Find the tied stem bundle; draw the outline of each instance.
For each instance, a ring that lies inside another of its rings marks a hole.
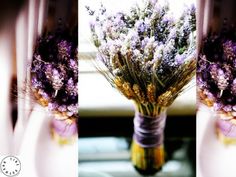
[[[137,111],[134,120],[134,130],[133,143],[131,149],[131,155],[132,163],[139,173],[146,175],[152,175],[159,171],[164,163],[164,148],[163,144],[164,134],[163,136],[166,116],[166,108],[170,106],[178,95],[182,92],[184,88],[194,75],[196,66],[196,45],[195,41],[196,35],[196,25],[195,8],[193,5],[184,9],[180,18],[176,19],[169,9],[168,3],[162,4],[154,0],[145,0],[143,6],[134,6],[129,13],[120,12],[113,14],[108,14],[106,8],[102,5],[98,12],[96,12],[87,7],[89,14],[94,17],[95,21],[90,23],[90,27],[94,44],[98,48],[97,61],[103,63],[108,71],[101,71],[113,87],[117,88],[125,97],[134,101],[137,108]]]

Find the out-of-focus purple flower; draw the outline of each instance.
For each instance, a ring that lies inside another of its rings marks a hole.
[[[201,55],[198,57],[202,59],[199,59],[198,63],[196,64],[198,64],[197,71],[200,73],[205,71],[208,65],[207,60],[205,56],[206,55],[202,56]]]
[[[231,85],[231,93],[236,96],[236,79],[234,79]]]
[[[78,104],[73,104],[75,105],[71,105],[67,107],[68,110],[74,113],[76,113],[78,110]]]
[[[216,64],[211,64],[209,67],[210,72],[212,79],[217,81],[218,73],[218,69],[220,69],[218,65]]]
[[[41,95],[44,99],[49,100],[50,100],[50,96],[45,92],[42,92]]]
[[[225,90],[227,87],[229,83],[228,84],[228,79],[225,74],[223,70],[221,69],[220,69],[216,72],[219,72],[217,74],[217,78],[215,79],[217,83],[219,89],[221,90]]]
[[[54,111],[58,108],[58,104],[56,103],[49,103],[48,106],[48,110],[50,111]]]
[[[58,110],[61,112],[65,112],[67,109],[65,105],[62,105],[58,107]]]
[[[63,81],[65,79],[59,74],[58,70],[54,69],[53,68],[53,73],[51,79],[52,85],[55,91],[56,89],[56,91],[60,90],[63,85]]]
[[[232,106],[231,105],[227,105],[223,107],[223,110],[226,112],[231,112],[232,110]]]
[[[221,110],[223,107],[224,106],[220,103],[214,103],[214,109],[217,111]]]
[[[73,95],[77,95],[78,90],[78,86],[76,84],[78,83],[74,83],[73,79],[71,78],[70,78],[67,83],[66,85],[66,89],[68,92],[68,94]]]
[[[64,29],[60,28],[62,29],[54,31],[49,34],[45,34],[39,37],[36,44],[32,60],[31,71],[31,82],[32,90],[35,94],[36,98],[42,100],[38,102],[40,102],[43,106],[47,106],[48,110],[54,111],[62,113],[67,110],[67,106],[69,106],[78,102],[78,62],[78,52],[77,48],[78,46],[78,42],[77,33],[70,33],[69,31],[74,29]],[[69,79],[72,79],[73,83],[69,88],[70,92],[67,91],[67,84]],[[78,112],[71,115],[74,117],[78,117]]]
[[[37,76],[33,76],[31,80],[31,84],[33,88],[37,88],[42,87],[42,83],[39,81],[38,80],[36,77]]]
[[[198,83],[200,83],[200,90],[206,89],[212,96],[205,94],[206,97],[215,101],[216,102],[213,106],[216,111],[224,112],[227,114],[231,114],[232,116],[236,116],[235,112],[236,94],[236,83],[235,62],[235,51],[234,49],[236,45],[236,35],[232,34],[232,30],[225,28],[224,31],[218,34],[209,34],[203,42],[203,48],[202,48],[198,59],[197,78]],[[201,87],[201,86],[204,81],[205,86]]]
[[[235,104],[232,108],[235,112],[236,110],[236,106]]]
[[[68,59],[70,57],[71,49],[72,46],[71,45],[68,41],[64,40],[63,40],[59,43],[58,44],[58,58],[61,59]]]
[[[235,43],[230,40],[226,41],[224,44],[223,42],[223,47],[224,53],[227,59],[228,58],[230,60],[234,60],[236,57],[236,52],[235,47],[236,49],[236,43]]]

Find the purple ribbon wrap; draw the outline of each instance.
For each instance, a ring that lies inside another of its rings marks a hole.
[[[135,114],[134,121],[134,133],[133,137],[136,142],[142,147],[147,147],[145,148],[151,147],[155,147],[159,146],[163,144],[164,136],[164,132],[166,116],[166,112],[164,111],[162,112],[161,112],[159,116],[155,117],[146,116],[136,112]]]
[[[236,125],[232,123],[232,122],[228,120],[224,120],[219,118],[220,119],[217,119],[216,125],[220,130],[223,135],[230,138],[236,138]]]
[[[62,137],[69,138],[75,135],[76,135],[77,131],[77,129],[76,122],[71,123],[73,124],[69,124],[64,120],[52,119],[52,127],[57,134]]]

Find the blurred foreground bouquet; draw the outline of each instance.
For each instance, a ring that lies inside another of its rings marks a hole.
[[[235,122],[236,112],[236,48],[236,32],[235,27],[229,27],[225,24],[221,32],[217,34],[210,33],[203,42],[203,45],[198,59],[197,72],[197,80],[199,97],[202,102],[213,109],[217,114],[216,114],[219,119],[217,121],[217,130],[220,140],[227,144],[230,143],[236,143],[236,131],[235,127],[236,121]]]
[[[132,150],[132,162],[136,169],[142,174],[153,174],[160,170],[164,162],[163,134],[165,123],[167,107],[171,105],[177,96],[183,91],[183,87],[191,80],[195,73],[196,63],[195,57],[196,49],[195,32],[196,28],[195,7],[193,6],[184,9],[180,18],[176,19],[169,9],[168,3],[164,4],[151,0],[146,0],[142,6],[135,5],[128,13],[119,12],[114,14],[108,14],[105,7],[102,5],[98,12],[94,11],[89,7],[86,7],[89,13],[95,19],[90,25],[93,41],[98,50],[97,56],[97,60],[103,63],[109,71],[102,72],[113,87],[117,88],[121,93],[129,99],[133,100],[137,108],[134,120],[134,132]]]
[[[53,117],[52,122],[52,131],[54,138],[59,141],[60,144],[64,144],[67,143],[68,138],[75,136],[77,132],[76,127],[76,120],[78,117],[78,59],[77,52],[78,48],[77,29],[70,31],[66,27],[61,27],[53,32],[44,34],[38,38],[33,56],[31,68],[31,88],[36,99],[41,105],[47,107]]]

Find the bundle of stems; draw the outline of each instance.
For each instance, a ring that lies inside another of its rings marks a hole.
[[[142,6],[137,5],[131,8],[129,13],[120,12],[109,14],[103,4],[98,11],[91,10],[91,7],[86,7],[90,15],[94,17],[94,21],[90,23],[90,27],[94,44],[98,48],[97,60],[103,63],[109,72],[102,72],[112,86],[116,88],[125,96],[129,99],[134,100],[138,110],[141,114],[154,117],[159,114],[162,108],[170,106],[178,95],[183,91],[183,89],[195,74],[196,62],[196,26],[195,7],[193,5],[184,9],[180,18],[175,18],[169,9],[168,3],[163,4],[152,0],[146,0]]]

